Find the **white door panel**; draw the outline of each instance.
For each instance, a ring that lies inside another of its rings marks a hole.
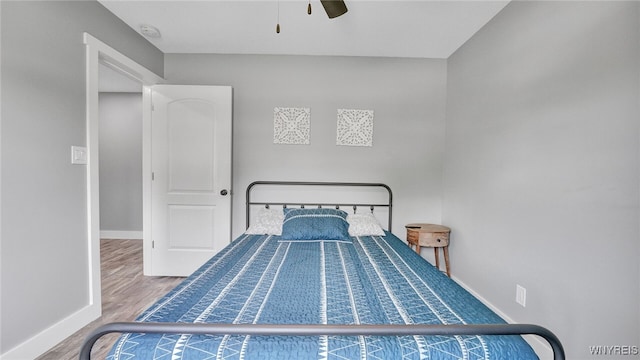
[[[156,85],[152,89],[151,145],[153,178],[152,183],[152,222],[151,237],[153,242],[152,257],[152,275],[177,276],[187,276],[230,242],[231,204],[230,188],[231,182],[231,87],[214,86]],[[224,189],[228,195],[222,195]]]
[[[212,192],[214,188],[214,160],[215,143],[214,122],[210,120],[215,118],[215,104],[197,100],[188,99],[174,101],[167,104],[169,164],[169,191],[193,191]]]
[[[215,245],[213,240],[214,228],[214,218],[215,207],[207,206],[197,206],[169,205],[169,242],[168,246],[169,250],[211,250]]]

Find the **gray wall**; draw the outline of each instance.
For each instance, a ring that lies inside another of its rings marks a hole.
[[[95,1],[29,1],[23,2],[1,1],[2,80],[1,189],[2,195],[1,264],[0,353],[4,353],[88,305],[89,286],[87,256],[86,166],[70,164],[70,146],[75,145],[86,146],[85,81],[85,47],[83,43],[83,31],[88,32],[159,74],[163,73],[163,54]]]
[[[308,180],[385,182],[394,189],[394,231],[404,238],[404,224],[408,222],[440,221],[442,159],[446,81],[446,64],[445,60],[290,56],[214,55],[165,54],[165,76],[170,84],[196,84],[229,85],[234,87],[233,185],[234,189],[233,236],[238,236],[244,229],[244,192],[247,185],[254,180]],[[375,111],[373,147],[358,147],[336,146],[337,108],[370,109]],[[310,145],[273,145],[273,107],[309,107],[311,111]]]
[[[394,233],[404,234],[404,222],[441,220],[452,227],[452,273],[516,321],[541,323],[559,334],[572,358],[588,358],[588,345],[638,345],[639,333],[639,192],[638,145],[639,11],[636,2],[513,2],[447,61],[327,57],[180,55],[165,56],[94,1],[0,2],[2,95],[1,174],[2,198],[0,328],[0,354],[84,307],[88,302],[86,204],[86,168],[70,165],[70,145],[85,145],[84,47],[81,32],[87,31],[160,75],[164,72],[172,83],[233,85],[234,91],[234,236],[244,229],[243,192],[248,182],[258,179],[383,181],[394,187],[396,198]],[[375,109],[374,148],[339,147],[335,145],[336,108]],[[274,106],[311,107],[312,119],[311,146],[272,145]],[[526,309],[514,302],[516,282],[529,290]]]
[[[100,231],[142,232],[142,95],[138,93],[103,93],[99,95],[100,120],[99,141],[100,165],[99,169],[100,193]]]
[[[639,104],[640,54],[639,11],[637,2],[582,2],[518,1],[510,4],[449,59],[443,207],[443,221],[453,227],[451,251],[455,275],[516,321],[537,323],[548,327],[562,339],[570,359],[590,359],[589,345],[637,345],[640,339],[639,198]],[[515,303],[516,283],[528,289],[526,309]]]

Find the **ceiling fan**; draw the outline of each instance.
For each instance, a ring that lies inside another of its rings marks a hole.
[[[334,18],[345,14],[348,10],[343,0],[320,0],[329,18]]]
[[[329,18],[332,19],[345,14],[348,10],[343,0],[320,0]],[[278,20],[276,26],[276,33],[280,34],[279,11],[279,1],[278,4]],[[308,9],[307,11],[310,16],[312,12],[310,0],[309,0]]]

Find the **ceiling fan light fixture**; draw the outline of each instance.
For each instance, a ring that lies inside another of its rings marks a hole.
[[[345,14],[348,10],[343,0],[320,0],[329,18],[334,18]]]
[[[151,38],[160,38],[161,36],[160,31],[155,27],[147,24],[144,24],[140,25],[140,32],[144,35]]]

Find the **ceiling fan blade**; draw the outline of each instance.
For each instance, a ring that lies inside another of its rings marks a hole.
[[[348,11],[347,7],[343,0],[320,0],[329,18],[334,18],[342,15]]]

